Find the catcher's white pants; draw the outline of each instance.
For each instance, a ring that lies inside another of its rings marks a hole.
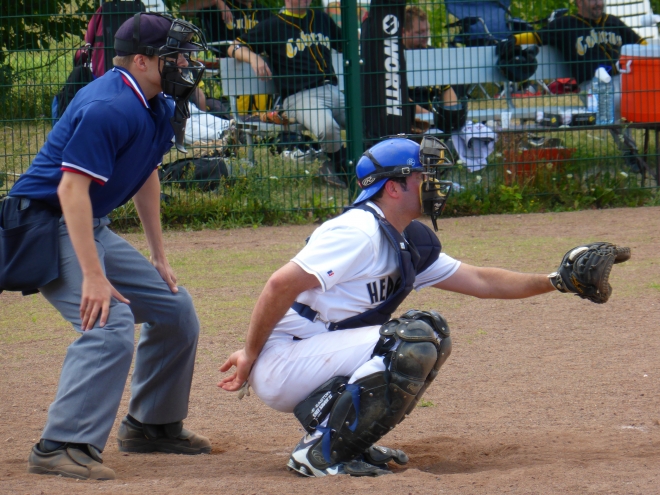
[[[282,412],[293,412],[294,407],[324,382],[335,376],[348,376],[352,382],[362,377],[385,369],[382,356],[371,357],[375,346],[378,341],[380,325],[360,328],[321,333],[302,340],[294,340],[292,335],[275,331],[265,345],[251,372],[249,383],[261,400],[271,407]]]

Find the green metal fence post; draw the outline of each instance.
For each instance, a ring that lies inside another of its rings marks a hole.
[[[359,48],[357,0],[342,0],[341,15],[343,43],[344,76],[345,86],[346,118],[347,127],[346,131],[349,163],[349,172],[351,176],[349,182],[349,194],[353,195],[357,187],[354,180],[354,168],[363,150],[363,130],[361,84],[361,62]]]

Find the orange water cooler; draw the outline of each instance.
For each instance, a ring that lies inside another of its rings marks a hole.
[[[660,44],[653,43],[648,45],[623,45],[618,66],[621,75],[621,116],[629,121],[637,123],[660,122]]]

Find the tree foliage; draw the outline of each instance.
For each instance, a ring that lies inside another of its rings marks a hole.
[[[52,44],[63,41],[66,35],[79,35],[84,34],[88,20],[86,13],[93,12],[93,0],[78,0],[75,5],[68,0],[6,0],[0,3],[0,48],[2,52],[0,62],[4,60],[10,51],[49,49]]]
[[[93,11],[94,0],[78,0],[75,4],[69,0],[3,0],[0,4],[0,98],[4,99],[13,82],[13,73],[14,69],[11,65],[10,53],[27,50],[48,50],[64,40],[67,35],[84,35],[89,16],[83,14]]]

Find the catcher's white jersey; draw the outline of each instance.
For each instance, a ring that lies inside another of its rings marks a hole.
[[[292,261],[319,280],[321,287],[304,292],[298,296],[297,301],[307,305],[317,311],[322,322],[343,320],[361,313],[380,304],[392,293],[400,278],[397,254],[383,233],[377,221],[370,212],[354,209],[336,218],[326,222],[313,233],[308,243]],[[435,284],[449,277],[457,270],[460,263],[442,252],[437,261],[416,277],[414,284],[416,290]],[[286,321],[277,326],[277,331],[287,331]],[[295,335],[304,339],[318,332],[314,329],[311,334]],[[373,203],[367,203],[380,214],[380,209]]]
[[[318,320],[312,322],[290,309],[277,325],[256,362],[249,380],[258,396],[270,406],[281,411],[291,411],[295,405],[309,395],[313,390],[333,376],[351,376],[371,359],[371,354],[379,335],[377,326],[329,332],[324,322],[336,322],[361,313],[382,303],[393,290],[400,278],[396,252],[383,233],[373,214],[363,210],[355,209],[326,222],[313,233],[308,243],[292,260],[307,272],[317,277],[322,287],[300,293],[296,301],[307,305],[319,313]],[[433,285],[450,277],[460,267],[460,262],[441,252],[436,261],[415,278],[414,285],[416,290]],[[368,205],[380,214],[381,210],[372,202]]]

